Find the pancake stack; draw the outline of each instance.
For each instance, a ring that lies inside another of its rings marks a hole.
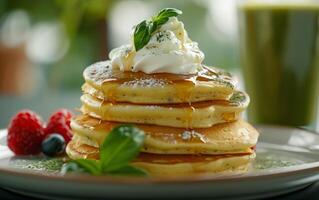
[[[84,158],[99,159],[99,147],[110,130],[120,124],[133,124],[145,132],[145,142],[140,154],[137,159],[133,161],[133,165],[142,168],[152,175],[180,175],[202,173],[212,173],[230,171],[246,171],[250,162],[255,156],[254,150],[259,134],[251,125],[240,118],[241,114],[247,107],[249,103],[249,98],[247,94],[236,90],[236,81],[230,74],[214,67],[203,66],[197,74],[184,75],[165,73],[147,74],[140,72],[121,71],[112,67],[110,61],[103,61],[94,64],[85,69],[84,74],[85,83],[82,87],[83,94],[81,98],[82,105],[81,110],[82,114],[72,120],[71,125],[74,135],[72,140],[67,147],[67,154],[73,159]]]

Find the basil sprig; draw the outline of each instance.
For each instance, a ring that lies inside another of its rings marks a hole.
[[[134,34],[134,42],[135,50],[137,51],[141,49],[149,42],[152,35],[160,26],[164,24],[168,21],[170,17],[175,17],[182,14],[182,11],[174,8],[166,8],[161,10],[160,10],[158,14],[154,16],[149,20],[145,20],[140,23],[135,27]]]
[[[89,173],[93,175],[100,175],[104,174],[113,175],[136,175],[143,176],[147,173],[141,169],[135,167],[129,164],[135,158],[136,158],[144,142],[144,132],[141,130],[131,125],[121,125],[116,127],[108,134],[100,148],[100,160],[84,159],[79,159],[73,160],[63,165],[61,172],[64,174],[68,172],[85,172]]]

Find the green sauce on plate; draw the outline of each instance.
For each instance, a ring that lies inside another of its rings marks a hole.
[[[256,158],[256,159],[253,164],[253,169],[255,170],[259,170],[272,169],[286,167],[293,166],[299,164],[301,164],[301,162],[290,158],[284,157],[269,153],[260,153]]]
[[[64,163],[63,158],[50,158],[29,157],[25,158],[15,158],[11,160],[10,161],[10,165],[13,167],[26,170],[31,170],[37,172],[46,172],[55,173],[59,172],[63,164]]]

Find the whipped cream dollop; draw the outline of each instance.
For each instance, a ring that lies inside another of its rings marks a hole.
[[[175,17],[170,17],[168,21],[164,24],[152,35],[150,40],[143,48],[136,52],[133,45],[134,43],[132,35],[131,40],[131,44],[121,46],[112,50],[109,55],[113,69],[117,67],[122,71],[129,71],[136,72],[140,71],[148,74],[157,73],[189,74],[196,74],[201,68],[201,64],[204,58],[204,53],[198,48],[198,43],[194,42],[189,38],[185,29],[184,28],[184,24]]]

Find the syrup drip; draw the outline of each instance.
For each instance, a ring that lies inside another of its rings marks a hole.
[[[104,92],[104,97],[106,97],[106,98],[109,102],[114,103],[116,102],[115,90],[111,88],[111,89],[108,90],[106,94]]]
[[[171,104],[163,104],[159,105],[149,104],[142,104],[144,105],[180,108],[184,108],[187,109],[187,125],[192,128],[193,115],[196,108],[201,108],[213,105],[238,106],[236,103],[222,100],[205,101],[193,103],[189,101],[192,97],[192,93],[197,81],[208,82],[212,81],[224,84],[228,87],[234,88],[234,83],[231,75],[218,69],[205,66],[196,74],[189,75],[185,75],[166,73],[148,74],[141,72],[130,72],[135,52],[129,52],[125,58],[124,63],[126,67],[124,73],[117,68],[112,68],[111,63],[107,61],[95,64],[86,69],[84,75],[86,78],[100,83],[101,89],[105,83],[111,85],[110,83],[126,84],[132,82],[138,85],[139,83],[142,85],[146,83],[153,87],[152,82],[155,84],[154,80],[162,80],[168,84],[175,84],[175,91],[176,95],[180,100],[182,102],[187,102],[189,103]],[[122,104],[115,102],[115,88],[110,88],[104,95],[110,104]],[[104,102],[104,98],[100,105],[101,107]],[[106,109],[103,114],[103,115],[107,114]],[[132,103],[125,102],[125,104],[130,104]],[[146,81],[149,80],[149,83]]]
[[[116,99],[116,89],[118,86],[118,84],[122,85],[128,85],[132,84],[137,86],[152,87],[162,87],[167,84],[173,84],[175,89],[175,95],[179,98],[181,102],[188,102],[189,105],[181,104],[180,107],[188,107],[190,108],[188,121],[191,122],[192,118],[193,109],[197,107],[197,103],[194,107],[190,101],[197,81],[207,82],[211,82],[211,81],[224,84],[227,88],[228,87],[234,88],[234,84],[231,75],[218,69],[205,66],[202,66],[202,69],[196,74],[189,75],[185,75],[166,73],[148,74],[141,72],[121,71],[117,68],[112,68],[110,61],[105,61],[94,64],[85,70],[84,75],[86,80],[90,80],[94,82],[99,83],[100,91],[104,91],[102,89],[104,84],[108,84],[108,87],[110,87],[103,95],[108,101],[115,104]],[[132,60],[134,57],[134,52],[129,52],[125,58],[125,66],[131,66]],[[217,103],[224,105],[229,105],[226,103],[221,101]],[[89,91],[89,93],[93,93],[93,96],[96,96],[93,90]],[[113,88],[111,83],[115,83]],[[211,104],[211,102],[207,104]]]
[[[192,128],[193,126],[193,115],[195,111],[195,109],[191,104],[191,102],[189,106],[187,109],[187,123],[186,121],[187,127],[188,127]]]
[[[130,51],[124,58],[124,63],[123,61],[125,68],[124,70],[126,71],[130,71],[132,66],[133,60],[135,56],[136,52],[132,51]]]

